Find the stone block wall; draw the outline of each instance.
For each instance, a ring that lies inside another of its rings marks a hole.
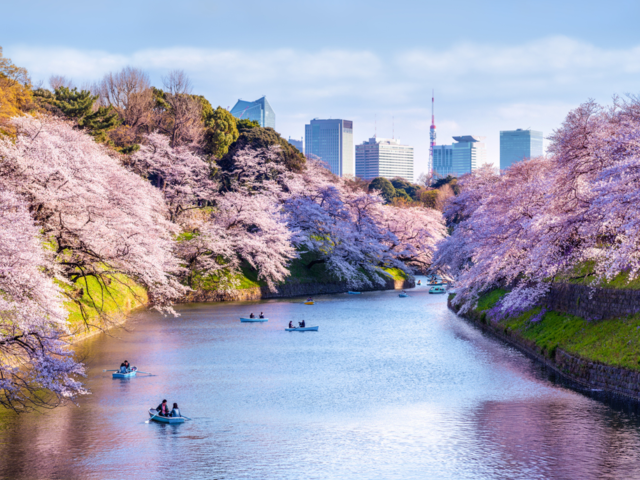
[[[546,304],[548,309],[578,316],[590,321],[602,320],[622,317],[640,312],[640,290],[631,290],[596,288],[582,285],[553,283],[551,289],[546,298]]]
[[[635,399],[640,399],[640,372],[589,361],[572,355],[558,348],[555,355],[555,364],[562,373],[572,379],[590,387],[592,389],[600,390]]]
[[[634,401],[640,403],[640,372],[588,360],[571,354],[559,348],[552,352],[544,352],[532,341],[522,338],[515,332],[504,329],[501,325],[488,321],[477,311],[472,310],[461,316],[477,325],[480,329],[493,335],[513,346],[528,356],[544,364],[549,368],[575,384],[583,387],[588,391],[598,391]],[[606,294],[608,290],[601,292],[596,291],[595,301],[581,308],[577,299],[592,289],[582,286],[571,285],[566,289],[562,289],[563,285],[555,285],[549,299],[554,310],[563,311],[570,314],[583,316],[586,312],[594,316],[599,313],[600,320],[615,317],[606,311],[607,305],[611,305],[609,298]],[[635,296],[629,295],[627,307],[633,307],[632,300]],[[568,292],[568,299],[561,296],[561,292]],[[450,308],[457,313],[457,309],[448,302]],[[636,305],[640,306],[640,300]]]

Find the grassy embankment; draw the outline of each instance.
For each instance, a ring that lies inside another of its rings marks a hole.
[[[530,322],[530,319],[540,313],[542,307],[537,307],[518,316],[501,321],[499,325],[508,334],[517,336],[535,344],[546,356],[553,358],[556,349],[560,348],[569,353],[589,360],[640,371],[640,314],[597,322],[589,322],[580,317],[553,311],[547,311],[539,322]],[[477,310],[483,321],[488,322],[486,311],[493,307],[506,292],[499,289],[486,294],[479,300]],[[640,280],[628,281],[625,273],[609,281],[598,285],[607,288],[627,288],[640,289]],[[589,282],[589,276],[585,276],[592,267],[587,265],[577,270],[578,275],[574,275],[561,279],[566,282],[585,284]]]
[[[147,303],[148,299],[146,290],[131,280],[119,274],[107,285],[101,286],[94,277],[81,278],[72,286],[66,285],[62,287],[76,299],[66,301],[65,306],[69,312],[68,323],[73,335],[81,335],[96,332],[108,327],[112,324],[121,322],[129,312]]]

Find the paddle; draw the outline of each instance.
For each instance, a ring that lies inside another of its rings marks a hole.
[[[145,421],[146,424],[149,424],[151,420],[157,416],[160,416],[156,414],[155,414],[151,416],[149,420]]]

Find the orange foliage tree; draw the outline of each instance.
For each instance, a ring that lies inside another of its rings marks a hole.
[[[7,119],[19,115],[28,108],[32,101],[32,97],[30,80],[26,69],[14,65],[9,58],[4,57],[2,53],[2,47],[0,47],[0,130],[7,131]]]

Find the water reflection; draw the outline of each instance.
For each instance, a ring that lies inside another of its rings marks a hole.
[[[513,349],[491,339],[448,311],[443,296],[429,296],[425,287],[411,292],[411,297],[400,300],[394,292],[319,297],[313,308],[293,300],[246,303],[184,305],[177,320],[146,312],[115,338],[104,336],[89,340],[79,348],[90,357],[88,383],[93,395],[82,399],[79,406],[24,416],[5,415],[2,420],[0,474],[4,478],[86,478],[105,479],[156,478],[254,478],[258,479],[369,478],[399,479],[422,478],[482,479],[503,478],[632,478],[639,468],[640,426],[634,409],[613,408],[549,381],[548,373]],[[177,402],[193,422],[177,425],[147,423],[147,409],[164,399]],[[124,359],[158,376],[114,381],[103,368],[115,368]],[[289,320],[321,325],[318,333],[288,333],[283,330]],[[271,320],[266,324],[240,324],[239,317],[251,310],[263,310]]]

